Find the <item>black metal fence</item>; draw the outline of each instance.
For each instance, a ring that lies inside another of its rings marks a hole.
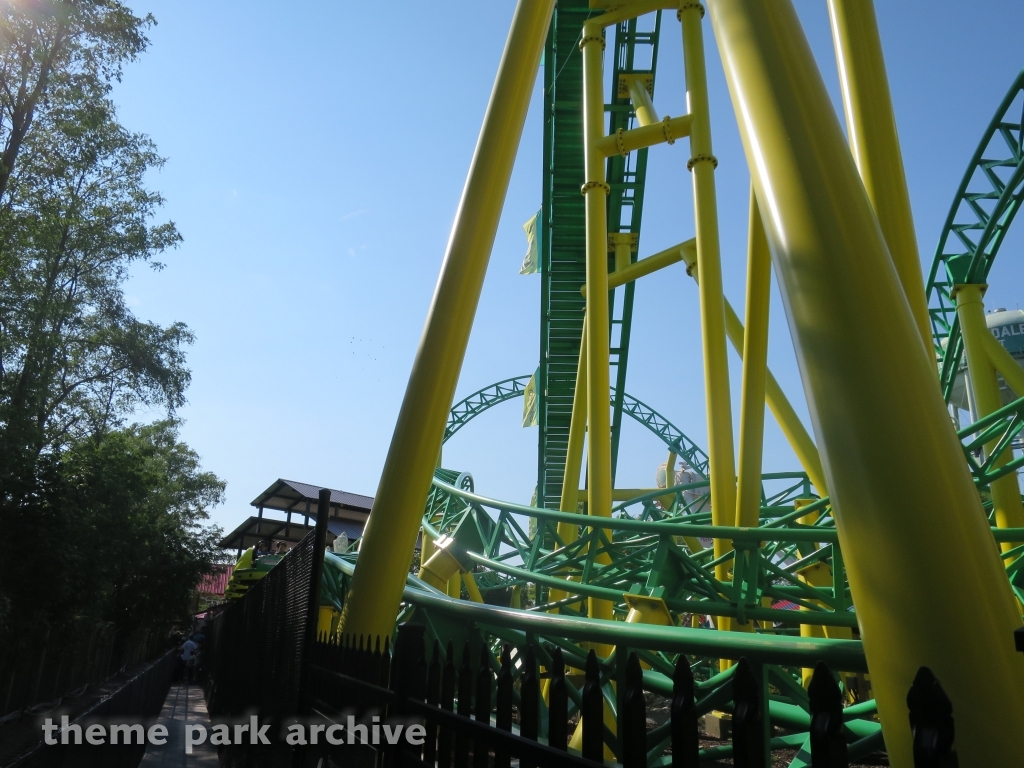
[[[72,721],[73,727],[67,730],[67,744],[63,744],[63,734],[52,736],[59,743],[51,745],[42,742],[9,764],[6,768],[135,768],[143,757],[146,747],[140,732],[125,736],[119,744],[112,744],[107,739],[103,745],[84,744],[81,736],[91,725],[116,723],[128,726],[137,725],[144,729],[159,713],[169,691],[176,660],[176,650],[167,651],[155,661],[129,679],[111,695],[100,700]],[[55,710],[54,717],[59,725],[59,710]]]
[[[271,745],[249,744],[224,747],[220,759],[229,766],[353,766],[369,768],[509,768],[515,758],[521,768],[583,768],[604,763],[606,744],[612,744],[624,768],[643,768],[664,754],[673,768],[697,768],[701,760],[696,688],[689,661],[681,653],[675,666],[668,721],[649,729],[643,671],[637,654],[629,653],[618,680],[619,734],[610,732],[604,721],[606,683],[593,650],[586,661],[585,683],[576,695],[566,681],[566,667],[559,647],[545,648],[542,663],[529,645],[523,653],[506,645],[494,656],[485,644],[426,648],[424,626],[409,623],[399,626],[393,650],[389,638],[347,646],[315,638],[325,532],[319,526],[258,584],[214,621],[208,644],[208,698],[214,723],[255,716],[260,724],[270,724]],[[768,768],[774,743],[767,711],[768,689],[761,665],[740,660],[732,680],[732,761],[737,768]],[[933,674],[922,667],[907,697],[916,768],[949,768],[957,765],[951,704]],[[819,663],[809,687],[811,765],[815,768],[844,768],[849,765],[842,693],[832,671]],[[581,717],[579,749],[569,750],[570,708]],[[289,724],[302,722],[303,740],[289,743],[285,736]],[[326,521],[327,499],[322,493],[318,521]]]
[[[614,743],[623,768],[644,768],[658,755],[648,749],[669,737],[669,761],[673,768],[698,768],[701,761],[695,685],[688,658],[680,654],[675,669],[668,722],[649,730],[641,664],[637,654],[629,654],[619,701],[621,735],[608,732],[604,717],[605,702],[597,656],[590,650],[578,709],[582,722],[579,754],[568,752],[568,696],[561,650],[552,647],[548,669],[541,671],[530,648],[519,658],[507,644],[502,650],[498,669],[492,669],[490,652],[483,646],[477,659],[468,643],[459,655],[450,643],[446,650],[435,643],[429,654],[425,648],[423,625],[405,624],[399,627],[393,656],[388,643],[372,648],[318,643],[310,661],[313,717],[325,726],[316,745],[305,746],[315,756],[346,766],[376,724],[402,725],[407,735],[413,725],[421,726],[413,740],[382,733],[377,746],[362,746],[366,765],[450,768],[509,768],[514,757],[522,768],[554,768],[603,764],[606,743]],[[931,670],[921,668],[907,697],[913,736],[916,768],[952,768],[957,765],[951,704]],[[770,730],[764,707],[763,685],[750,662],[740,659],[733,680],[732,761],[737,768],[765,768],[770,765]],[[842,693],[835,677],[825,664],[818,664],[810,685],[810,764],[816,768],[846,768],[848,764]],[[541,697],[541,678],[547,687],[546,708]],[[330,725],[341,726],[331,738]]]
[[[212,719],[220,722],[237,721],[255,714],[261,725],[270,725],[269,733],[277,735],[284,723],[308,713],[308,660],[314,643],[319,604],[319,593],[329,507],[329,491],[321,491],[317,515],[317,526],[241,599],[229,604],[209,627],[205,666],[208,708]],[[289,765],[294,758],[293,750],[275,738],[270,746],[245,744],[226,747],[221,752],[222,762],[228,765],[251,766]]]
[[[159,629],[143,630],[129,634],[105,629],[94,629],[87,633],[69,632],[58,634],[45,629],[36,635],[24,634],[5,639],[0,648],[0,723],[33,715],[35,711],[49,710],[90,693],[92,689],[116,675],[155,658],[167,645],[166,632]]]

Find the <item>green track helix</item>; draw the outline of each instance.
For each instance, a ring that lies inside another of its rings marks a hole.
[[[601,663],[605,697],[613,716],[627,653],[636,651],[648,666],[644,674],[648,690],[668,695],[677,652],[688,653],[699,682],[698,711],[731,711],[731,667],[721,672],[718,659],[746,657],[766,672],[771,686],[770,717],[786,734],[772,738],[771,748],[795,750],[789,766],[809,766],[809,706],[801,671],[822,660],[842,674],[851,762],[884,747],[875,705],[862,675],[867,669],[860,640],[835,637],[858,627],[829,499],[818,497],[803,471],[762,475],[761,524],[757,529],[711,526],[708,454],[656,411],[625,392],[633,296],[631,282],[612,303],[613,458],[624,414],[643,424],[700,477],[697,482],[644,492],[616,503],[608,519],[558,512],[583,319],[584,227],[580,33],[591,12],[587,0],[562,0],[557,6],[548,38],[544,71],[544,155],[538,482],[536,507],[494,500],[474,493],[462,469],[438,469],[422,518],[425,537],[451,540],[450,550],[484,596],[484,604],[448,596],[410,574],[399,619],[426,623],[431,641],[488,645],[494,666],[502,644],[532,648],[543,664],[557,645],[571,666],[582,669],[589,648],[596,643],[616,649]],[[984,282],[1024,194],[1024,136],[1021,125],[1022,72],[999,107],[969,165],[940,238],[927,286],[937,359],[947,400],[963,353],[951,290],[953,283]],[[1024,397],[959,431],[965,458],[983,495],[992,481],[1024,466],[1021,456],[997,467],[996,457],[1012,449],[1024,425]],[[607,161],[609,228],[639,238],[647,158],[645,150]],[[624,74],[649,75],[653,89],[661,16],[644,32],[635,20],[615,25],[611,47],[615,83]],[[518,376],[485,387],[453,406],[444,438],[446,442],[481,412],[522,395],[530,376]],[[587,599],[611,601],[615,618],[625,619],[633,596],[663,600],[673,627],[587,619]],[[331,603],[340,609],[356,562],[356,555],[327,556]],[[1024,602],[1024,546],[1002,553],[1008,577],[1017,598]],[[631,101],[620,93],[607,106],[611,132],[636,125]],[[668,726],[658,726],[649,736],[648,765],[667,766]],[[730,617],[749,632],[709,632],[710,617]],[[702,761],[729,757],[730,745],[703,749]],[[1020,531],[992,529],[996,541],[1020,541]],[[716,559],[710,540],[727,539],[730,551]],[[606,744],[613,755],[620,750],[615,730],[606,727]],[[716,566],[728,563],[732,581],[716,578]],[[979,447],[996,440],[998,450],[984,459]],[[571,706],[580,704],[580,688],[569,682]],[[563,538],[558,526],[575,528],[577,537]],[[800,625],[815,628],[809,637],[800,638]]]

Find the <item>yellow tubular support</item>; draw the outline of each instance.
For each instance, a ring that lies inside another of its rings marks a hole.
[[[422,580],[440,590],[444,591],[451,578],[460,572],[461,567],[455,556],[447,548],[437,548],[426,562],[422,564],[418,576]]]
[[[633,151],[663,143],[673,144],[676,140],[686,137],[690,134],[692,118],[688,115],[673,118],[667,116],[664,120],[638,128],[627,130],[621,130],[614,134],[602,137],[596,144],[597,151],[604,157],[620,154],[624,156]]]
[[[427,533],[425,529],[421,528],[420,536],[421,546],[421,565],[429,561],[434,552],[434,541]]]
[[[690,140],[691,158],[687,165],[693,176],[697,261],[700,274],[699,293],[705,381],[712,520],[715,525],[731,525],[735,519],[736,478],[725,325],[725,314],[720,257],[714,170],[717,161],[713,157],[701,19],[704,9],[697,3],[684,3],[679,13],[682,26],[687,101],[692,119]],[[728,540],[715,538],[715,558],[725,554],[729,549]],[[724,582],[730,579],[728,565],[718,565],[715,576]]]
[[[972,392],[979,419],[1003,407],[996,372],[990,356],[989,341],[1002,348],[992,336],[986,325],[983,298],[984,286],[975,284],[954,286],[954,296],[963,337]],[[997,527],[1024,527],[1024,510],[1016,473],[1011,473],[992,482],[990,488],[994,511],[993,518]],[[1002,466],[1012,458],[1012,451],[1006,451],[996,462],[996,467]],[[1001,542],[1002,551],[1007,551],[1017,546],[1016,542]],[[986,452],[989,456],[999,442],[995,440],[986,445]]]
[[[811,586],[825,588],[832,586],[833,582],[833,574],[829,565],[819,561],[803,569],[798,574],[798,579]],[[852,630],[848,627],[842,627],[824,626],[801,623],[800,628],[801,637],[809,638],[852,639]],[[814,672],[814,668],[802,668],[802,683],[805,688],[809,685]],[[820,607],[821,601],[815,601]],[[801,607],[802,611],[810,610]]]
[[[471,572],[467,571],[462,571],[461,575],[471,601],[479,603],[483,603],[484,601],[479,589]]]
[[[457,570],[450,578],[446,584],[446,590],[449,597],[456,599],[461,599],[461,578],[460,574]]]
[[[766,403],[812,483],[822,496],[828,495],[824,473],[822,469],[819,453],[812,439],[770,369],[766,369]],[[745,341],[745,328],[727,298],[725,299],[726,331],[731,344],[742,358]],[[682,254],[687,263],[688,273],[699,283],[696,261],[689,251],[683,249]]]
[[[740,425],[736,525],[740,527],[758,527],[760,514],[762,454],[766,387],[769,312],[771,276],[771,262],[755,196],[751,190],[749,207],[747,292],[746,305],[746,328],[742,356],[743,365]]]
[[[361,541],[360,558],[349,589],[342,618],[342,632],[347,636],[390,637],[404,588],[421,519],[463,360],[540,61],[555,0],[519,0],[450,238],[447,251],[367,525]]]
[[[603,37],[591,35],[582,37],[584,81],[583,124],[586,181],[583,188],[586,209],[586,280],[588,288],[586,302],[587,351],[588,514],[605,517],[611,515],[612,497],[610,427],[608,256],[606,201],[609,189],[605,181],[605,159],[595,146],[604,133],[604,101],[602,79]],[[590,618],[612,619],[612,605],[610,601],[590,598],[588,603]],[[611,652],[610,645],[594,649],[603,657]],[[610,562],[606,552],[597,556],[600,563]]]
[[[574,395],[559,511],[577,513],[579,496],[578,485],[581,473],[583,452],[586,435],[587,391],[587,329],[584,321]],[[578,527],[573,524],[561,522],[557,526],[557,534],[567,546],[578,538]],[[549,602],[557,602],[569,596],[567,592],[552,588],[549,592]]]
[[[1006,383],[1018,398],[1024,397],[1024,371],[1005,348],[994,337],[986,328],[986,333],[981,335],[989,358],[996,371],[1002,376]]]
[[[639,78],[633,78],[629,83],[629,95],[635,111],[637,121],[640,126],[646,126],[659,122],[659,117],[645,85]]]
[[[924,284],[909,195],[875,12],[873,0],[829,0],[828,4],[851,151],[876,215],[925,348],[932,350],[932,338]]]
[[[964,766],[1012,766],[1020,759],[1020,723],[1024,721],[1024,659],[1009,640],[1022,622],[958,440],[935,380],[934,360],[920,341],[920,333],[809,46],[790,0],[716,0],[709,8],[797,354],[809,408],[830,489],[837,530],[852,591],[891,766],[913,767],[912,743],[905,696],[920,666],[931,667],[951,700],[956,717],[956,749]]]
[[[574,395],[562,488],[559,511],[576,513],[578,506],[578,486],[581,474],[583,454],[587,430],[587,418],[588,362],[587,352],[588,342],[587,325],[584,321]],[[560,536],[567,544],[576,539],[576,527],[560,522],[558,530]]]
[[[608,289],[616,288],[671,265],[687,259],[696,260],[696,241],[692,239],[652,255],[615,271],[608,276]],[[581,292],[586,296],[586,284],[581,287]]]
[[[633,248],[633,244],[637,236],[632,233],[625,232],[609,233],[609,247],[614,253],[615,272],[627,268],[631,263],[631,255]]]

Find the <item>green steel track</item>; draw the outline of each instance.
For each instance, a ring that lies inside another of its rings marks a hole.
[[[545,53],[544,82],[544,149],[542,217],[541,331],[538,388],[539,397],[538,506],[556,509],[560,499],[586,300],[578,290],[585,282],[584,200],[579,190],[584,182],[582,132],[582,62],[578,44],[583,24],[593,13],[585,0],[563,0],[556,5]],[[608,159],[606,179],[611,190],[608,202],[609,230],[633,234],[639,240],[648,152],[645,148],[625,158],[618,156]],[[610,303],[611,381],[620,396],[612,401],[612,456],[614,476],[623,413],[634,290],[633,282],[622,288],[622,302],[616,303],[613,290]],[[650,74],[653,89],[661,17],[660,11],[651,30],[640,29],[636,19],[615,26],[613,83],[617,84],[623,74]],[[605,107],[610,114],[610,132],[635,127],[635,115],[629,100],[613,87],[614,100]]]
[[[540,507],[557,507],[562,487],[585,305],[579,286],[585,283],[584,199],[579,192],[584,181],[582,129],[582,58],[578,46],[583,24],[591,14],[587,0],[564,0],[556,5],[545,50],[542,220],[540,358],[537,384],[539,429],[537,502]]]
[[[628,415],[659,437],[672,452],[703,478],[707,479],[709,460],[707,454],[695,443],[665,417],[641,401],[623,392],[621,397],[613,390],[611,403],[617,402],[622,412]],[[490,408],[512,399],[522,397],[531,376],[520,376],[495,383],[473,393],[457,403],[452,407],[444,436],[445,443],[471,420]]]
[[[615,504],[608,519],[556,511],[561,488],[583,318],[584,249],[583,220],[579,32],[590,11],[585,0],[564,0],[557,5],[546,53],[542,283],[538,500],[535,507],[493,500],[458,485],[466,473],[438,468],[423,514],[423,533],[433,540],[443,537],[467,578],[471,574],[486,603],[450,598],[410,574],[399,620],[425,623],[430,641],[487,647],[495,671],[502,646],[533,650],[541,664],[550,665],[553,647],[561,648],[568,665],[580,669],[593,642],[615,648],[600,664],[603,690],[612,718],[617,716],[625,658],[634,650],[648,666],[643,678],[647,690],[671,697],[671,674],[679,654],[687,654],[698,680],[697,712],[731,711],[731,669],[720,673],[718,659],[745,657],[766,674],[772,688],[768,715],[785,733],[772,739],[771,749],[796,749],[790,768],[809,766],[809,702],[799,671],[822,659],[839,673],[848,705],[842,713],[852,762],[884,747],[874,705],[856,678],[867,666],[859,640],[799,637],[801,626],[846,630],[858,626],[829,499],[815,497],[804,473],[763,474],[759,527],[711,526],[707,455],[659,413],[624,392],[633,293],[624,290],[618,314],[612,316],[615,440],[624,414],[644,424],[703,478],[695,483],[649,491]],[[954,284],[986,282],[999,247],[1024,197],[1024,71],[998,108],[965,174],[944,226],[927,284],[930,315],[944,392],[950,394],[963,350],[951,292]],[[1024,431],[1023,397],[958,432],[968,466],[982,495],[992,481],[1024,466],[1024,456],[997,463]],[[639,235],[646,157],[636,153],[635,165],[609,161],[609,220],[613,229]],[[530,376],[502,380],[472,394],[452,407],[445,441],[485,410],[522,395]],[[635,70],[638,46],[652,46],[651,73],[658,29],[643,33],[628,25],[616,29],[615,77]],[[342,607],[356,557],[328,555],[325,565],[330,604]],[[672,626],[624,623],[634,595],[662,601]],[[1024,545],[1001,553],[1013,593],[1024,603]],[[669,766],[669,730],[663,725],[648,732],[648,768]],[[587,599],[609,600],[616,622],[587,619]],[[617,98],[609,107],[612,129],[632,125],[629,106]],[[708,617],[730,617],[750,632],[708,632]],[[991,529],[995,541],[1024,542],[1024,529]],[[701,762],[732,757],[730,745],[702,749]],[[581,690],[569,682],[570,708],[580,706]],[[616,733],[606,728],[605,744],[621,755]],[[719,558],[710,543],[722,539]],[[827,575],[811,582],[809,572]]]
[[[612,402],[619,424],[624,413],[644,424],[704,478],[700,482],[647,493],[615,505],[611,518],[590,518],[546,509],[559,495],[565,453],[542,434],[541,476],[550,479],[549,498],[531,507],[496,501],[449,484],[458,472],[439,469],[424,512],[423,526],[428,535],[450,537],[464,570],[473,574],[487,605],[448,598],[410,575],[402,619],[416,617],[440,643],[467,641],[488,645],[496,659],[501,644],[533,648],[542,663],[558,645],[571,665],[581,667],[590,642],[612,645],[616,650],[602,664],[602,680],[616,681],[626,650],[637,651],[650,666],[644,685],[650,690],[669,694],[671,666],[679,652],[688,654],[699,681],[699,712],[730,710],[729,671],[720,674],[714,660],[718,655],[745,656],[766,670],[774,690],[769,717],[790,734],[772,740],[772,747],[797,749],[792,767],[808,766],[808,700],[796,670],[821,658],[842,672],[848,705],[845,714],[851,761],[884,747],[872,700],[859,700],[852,673],[866,669],[859,641],[797,637],[800,625],[841,628],[857,625],[828,498],[817,499],[803,473],[764,475],[760,526],[756,530],[710,526],[707,455],[660,414],[624,392],[631,296],[626,295],[611,330],[619,345]],[[950,290],[958,282],[985,282],[999,247],[1024,196],[1024,151],[1021,126],[1022,72],[1000,106],[968,168],[945,225],[927,286],[936,350],[948,395],[963,351]],[[547,260],[546,308],[564,298],[572,308],[546,325],[549,341],[555,330],[567,331],[558,344],[542,344],[549,424],[561,403],[566,437],[582,320],[582,207],[575,196],[546,210],[578,210],[576,261]],[[1020,455],[998,467],[999,454],[1010,451],[1024,430],[1023,397],[958,432],[966,459],[982,496],[992,481],[1024,466]],[[503,380],[470,395],[452,408],[445,439],[488,408],[522,395],[529,376]],[[662,598],[675,626],[625,625],[628,593]],[[691,616],[728,616],[740,622],[755,622],[752,633],[720,633],[687,628]],[[1012,590],[1024,602],[1024,545],[1001,554]],[[609,220],[630,223],[619,231],[638,232],[642,184],[616,198],[616,206],[637,205],[630,218],[621,210]],[[586,618],[586,598],[611,600],[617,622],[597,622]],[[651,734],[648,766],[668,765],[663,751],[668,733],[656,728]],[[822,566],[831,574],[830,584],[814,586],[801,577],[807,569]],[[992,528],[996,541],[1021,541],[1024,531]],[[702,750],[702,762],[729,757],[729,746]],[[577,539],[562,540],[557,524],[577,523]],[[715,560],[712,539],[728,539],[728,553]],[[550,398],[554,373],[561,377],[563,402]],[[572,230],[549,240],[556,255],[572,235]],[[334,563],[342,584],[351,572],[351,562]],[[718,564],[729,563],[730,582],[715,578]],[[611,685],[605,693],[614,713],[617,701]],[[605,741],[617,751],[616,735],[608,730]],[[572,689],[569,697],[578,707],[581,691]],[[980,447],[993,442],[998,448],[986,455]]]
[[[927,291],[929,310],[944,396],[949,400],[963,354],[963,344],[952,291],[954,285],[985,283],[1004,238],[1024,198],[1024,70],[1014,81],[985,131],[964,175],[944,225],[928,278]]]

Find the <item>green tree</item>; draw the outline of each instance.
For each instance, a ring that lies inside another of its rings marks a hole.
[[[151,223],[162,198],[144,186],[145,175],[163,164],[150,139],[121,127],[108,93],[124,62],[137,56],[148,43],[143,33],[153,19],[138,17],[116,0],[45,0],[0,2],[0,139],[5,147],[0,168],[0,479],[12,490],[29,484],[39,456],[46,451],[59,452],[72,441],[116,427],[138,405],[180,407],[189,379],[182,349],[193,337],[182,323],[164,327],[136,319],[125,303],[122,286],[133,263],[142,261],[160,267],[155,257],[181,240],[172,223]]]
[[[120,80],[122,63],[136,58],[149,44],[144,31],[155,22],[151,16],[139,17],[118,0],[0,0],[0,144],[4,148],[0,157],[0,202],[3,198],[23,145],[39,112],[45,113],[54,93],[57,101],[67,100],[67,91],[101,97],[107,94],[111,80]]]
[[[180,236],[172,223],[150,223],[163,198],[144,187],[145,173],[163,164],[148,138],[128,131],[117,123],[113,105],[102,99],[50,109],[26,140],[27,152],[8,188],[9,206],[0,213],[0,249],[6,256],[6,269],[0,277],[0,441],[6,449],[9,466],[20,465],[19,455],[31,462],[44,450],[60,450],[70,442],[118,425],[119,418],[139,405],[181,406],[189,379],[182,349],[193,337],[180,322],[165,328],[136,319],[126,304],[122,286],[134,262],[153,262],[155,256],[178,243]]]
[[[126,303],[123,286],[133,268],[141,263],[160,269],[159,256],[181,240],[173,223],[154,220],[164,200],[144,184],[148,174],[164,165],[151,140],[120,125],[109,94],[124,65],[147,48],[145,32],[153,19],[137,16],[119,0],[0,0],[0,527],[16,536],[16,553],[0,559],[0,624],[42,622],[52,626],[88,620],[125,628],[180,615],[194,586],[219,555],[215,545],[219,530],[204,526],[209,508],[222,500],[223,482],[200,468],[198,457],[179,440],[173,412],[182,405],[190,377],[183,353],[193,336],[183,323],[163,326],[136,318]],[[143,408],[163,408],[168,418],[148,426],[125,426]]]
[[[6,523],[18,531],[17,557],[0,558],[0,580],[11,601],[9,611],[21,621],[55,626],[103,623],[123,630],[185,616],[195,584],[223,555],[216,545],[221,530],[204,525],[210,509],[222,502],[225,484],[213,474],[202,470],[198,455],[178,439],[178,422],[170,419],[108,432],[77,442],[63,454],[58,465],[47,461],[37,494],[7,517]]]

